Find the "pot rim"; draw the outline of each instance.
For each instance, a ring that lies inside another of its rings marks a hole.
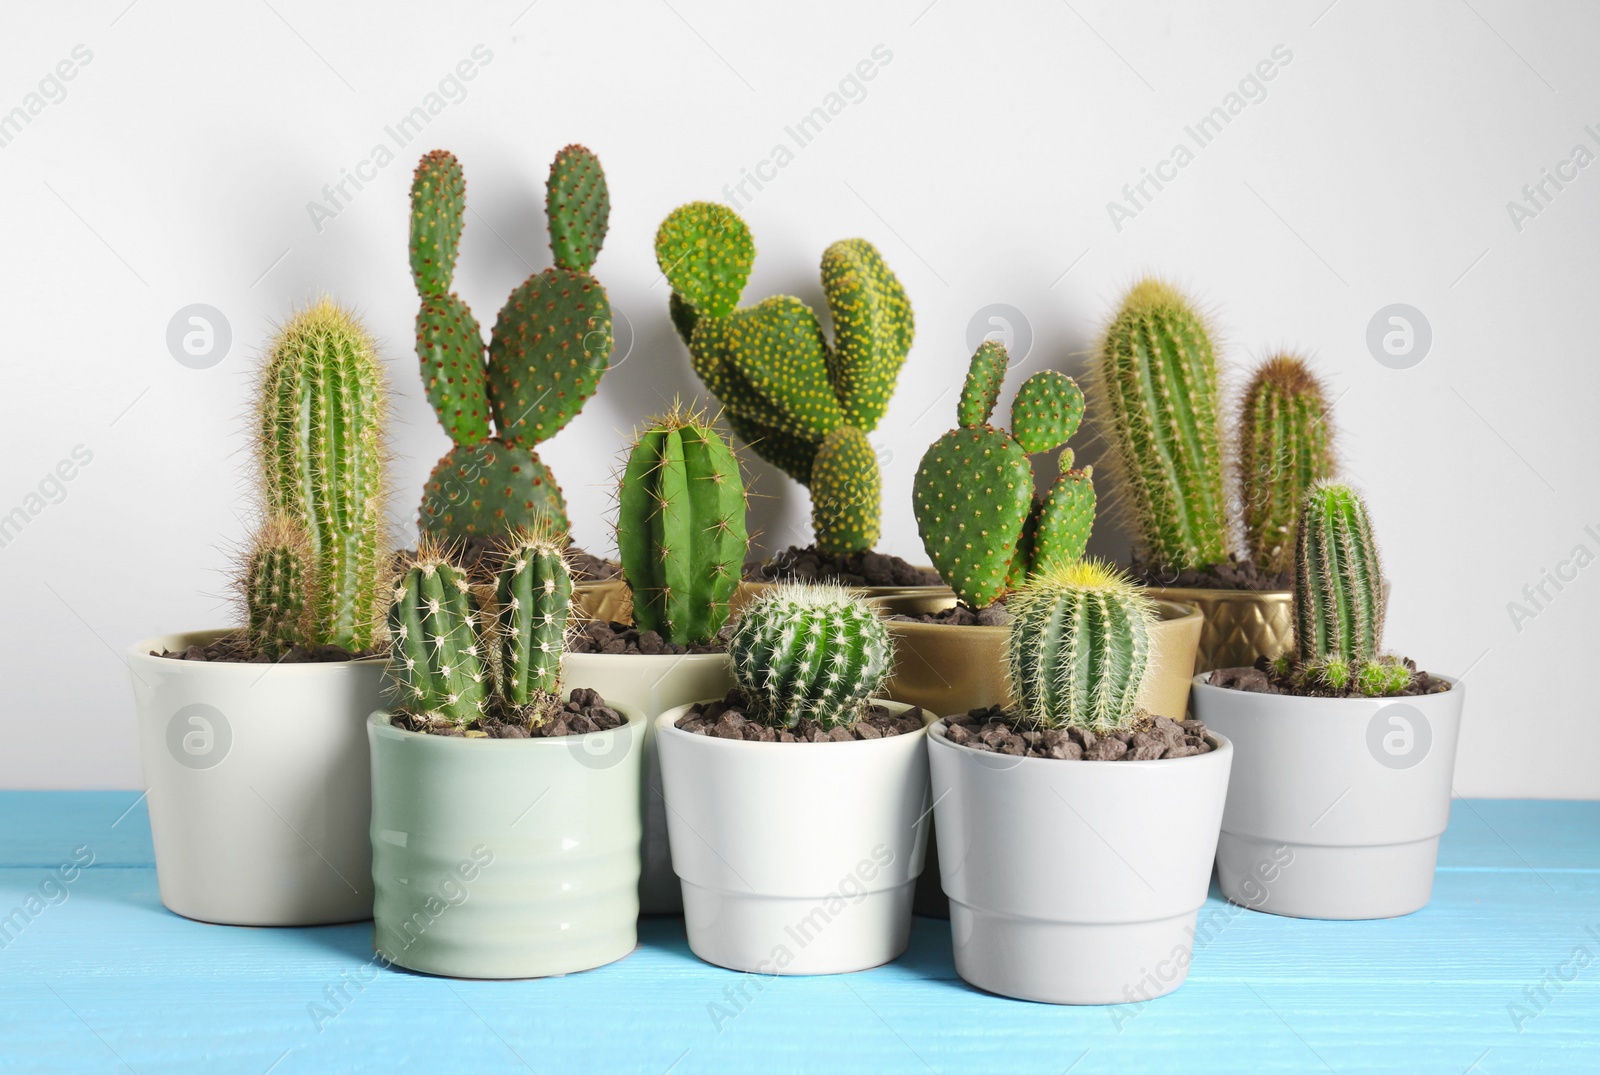
[[[380,736],[398,742],[410,740],[425,740],[436,745],[430,749],[447,750],[470,749],[481,753],[486,750],[519,750],[565,748],[593,737],[614,737],[627,728],[644,725],[647,719],[639,708],[623,703],[614,703],[607,701],[606,705],[622,714],[627,719],[625,724],[612,729],[554,738],[498,739],[433,735],[394,727],[391,722],[395,712],[388,709],[374,710],[367,718],[367,725]]]
[[[1281,589],[1253,590],[1155,585],[1147,585],[1146,590],[1153,595],[1158,593],[1172,596],[1161,599],[1183,602],[1190,598],[1212,601],[1257,601],[1269,603],[1278,603],[1292,600],[1293,590],[1285,588]]]
[[[714,697],[673,707],[653,719],[657,736],[668,735],[713,744],[712,749],[767,748],[790,748],[801,744],[723,739],[719,737],[686,732],[677,727],[677,722],[691,707],[722,700]],[[866,747],[891,748],[880,745],[914,741],[918,736],[925,736],[932,724],[925,720],[922,730],[871,740],[852,739],[848,741],[802,744],[811,747]],[[867,700],[872,704],[884,706],[893,712],[902,713],[914,708],[926,708],[875,696]]]
[[[882,603],[876,607],[883,614],[884,624],[892,630],[917,630],[921,629],[999,632],[1009,632],[1009,627],[1005,625],[931,623],[911,620],[895,620],[888,602],[899,597],[914,596],[918,597],[925,596],[913,590],[877,596]],[[1176,624],[1203,618],[1203,614],[1198,607],[1173,600],[1154,599],[1159,614],[1158,625]]]
[[[1431,677],[1450,683],[1450,690],[1422,695],[1408,695],[1377,697],[1351,697],[1341,698],[1259,693],[1218,686],[1205,682],[1211,672],[1197,673],[1191,680],[1191,688],[1201,688],[1230,695],[1242,695],[1253,696],[1285,703],[1355,703],[1364,705],[1401,703],[1412,704],[1431,698],[1464,698],[1465,686],[1459,678],[1429,673]]]
[[[192,661],[163,657],[151,653],[151,649],[164,648],[158,644],[165,639],[189,639],[191,644],[203,645],[235,632],[239,628],[219,628],[177,632],[151,636],[127,648],[124,655],[131,662],[161,662],[157,667],[176,665],[192,672],[213,671],[220,675],[254,674],[259,676],[269,669],[276,675],[317,675],[326,671],[387,664],[389,658],[386,653],[345,661],[266,663],[227,661]]]
[[[564,652],[562,656],[563,661],[573,658],[580,658],[584,660],[625,660],[631,662],[653,661],[679,663],[683,662],[696,663],[712,660],[730,660],[727,651],[707,653],[655,654],[621,653],[622,654]]]
[[[1154,759],[1139,761],[1121,761],[1102,763],[1102,767],[1110,767],[1119,771],[1123,767],[1134,770],[1171,766],[1186,763],[1217,764],[1224,759],[1231,759],[1233,748],[1231,740],[1208,726],[1207,738],[1213,742],[1213,749],[1207,753],[1181,758]],[[930,744],[937,743],[948,749],[982,755],[990,752],[974,751],[951,742],[945,737],[945,717],[941,717],[926,727]],[[1061,759],[1012,756],[1018,764],[1040,764],[1059,765],[1063,763]],[[1009,765],[1004,768],[1010,770],[1019,766]],[[1006,755],[988,754],[993,757],[1006,757]]]

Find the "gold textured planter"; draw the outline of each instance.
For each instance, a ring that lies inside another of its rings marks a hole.
[[[1292,590],[1257,591],[1170,587],[1150,587],[1147,592],[1155,599],[1195,606],[1204,618],[1204,627],[1201,631],[1195,673],[1221,668],[1252,666],[1259,657],[1276,658],[1292,648],[1294,640]]]
[[[624,579],[618,579],[579,584],[574,587],[575,603],[580,614],[585,618],[605,622],[632,623],[632,595]],[[730,614],[737,614],[771,583],[741,582],[730,601]]]

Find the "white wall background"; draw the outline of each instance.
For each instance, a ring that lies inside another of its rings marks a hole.
[[[975,312],[1008,304],[1012,342],[1032,341],[1009,386],[1046,365],[1076,374],[1122,288],[1147,270],[1169,275],[1208,303],[1238,368],[1280,345],[1307,349],[1335,394],[1349,474],[1368,492],[1394,581],[1389,641],[1434,671],[1466,676],[1469,696],[1455,785],[1460,795],[1600,797],[1594,670],[1600,586],[1600,472],[1595,465],[1600,168],[1585,167],[1519,228],[1505,206],[1581,147],[1600,154],[1600,7],[1488,0],[1116,4],[1108,0],[831,2],[780,6],[703,0],[459,4],[107,1],[7,9],[0,27],[0,111],[39,109],[0,149],[5,416],[0,422],[0,515],[21,506],[30,519],[0,550],[0,787],[134,787],[141,783],[123,647],[151,633],[224,623],[229,547],[244,537],[244,416],[254,358],[273,321],[322,288],[360,309],[385,346],[396,405],[396,527],[410,527],[424,474],[449,445],[422,396],[410,344],[416,302],[406,267],[406,191],[419,152],[446,146],[465,162],[470,207],[457,286],[487,326],[512,286],[547,262],[541,184],[556,149],[581,140],[603,157],[615,208],[597,273],[633,329],[632,352],[544,455],[565,486],[580,544],[608,550],[608,476],[624,429],[698,384],[670,328],[650,242],[660,218],[685,199],[714,198],[790,141],[786,133],[880,45],[892,55],[837,118],[743,206],[760,251],[747,299],[787,290],[821,307],[816,262],[828,241],[861,234],[880,245],[917,308],[917,342],[877,442],[886,454],[886,548],[921,560],[908,489],[920,452],[950,424]],[[1107,209],[1279,45],[1292,54],[1258,98],[1119,231]],[[1432,326],[1432,348],[1413,369],[1386,369],[1367,348],[1368,321],[1393,302],[1415,306]],[[233,332],[226,358],[207,370],[186,368],[167,348],[168,320],[194,302],[220,309]],[[804,492],[757,464],[758,520],[775,546],[806,537]],[[385,131],[478,50],[477,71],[415,142],[397,150]],[[358,165],[374,178],[318,228],[307,206]],[[1558,568],[1572,578],[1533,607],[1522,592]],[[76,450],[93,458],[58,488],[46,478]],[[1096,549],[1125,557],[1127,540],[1102,522]],[[70,81],[40,82],[82,54]],[[396,154],[385,168],[366,167],[380,144]]]

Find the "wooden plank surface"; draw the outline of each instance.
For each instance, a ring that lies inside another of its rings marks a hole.
[[[680,919],[646,919],[637,951],[618,964],[565,978],[507,983],[460,982],[371,968],[370,924],[296,930],[212,927],[173,916],[159,904],[144,805],[127,792],[11,792],[0,794],[0,915],[40,891],[52,869],[87,845],[96,862],[0,950],[0,1071],[264,1072],[415,1071],[435,1072],[884,1072],[1371,1071],[1420,1072],[1600,1071],[1600,803],[1473,800],[1455,802],[1431,906],[1405,919],[1366,923],[1308,922],[1243,911],[1213,897],[1202,912],[1214,921],[1187,983],[1174,995],[1140,1006],[1073,1009],[1006,1001],[968,988],[954,973],[947,923],[918,918],[908,954],[890,966],[855,975],[775,980],[738,975],[702,964],[687,950]]]

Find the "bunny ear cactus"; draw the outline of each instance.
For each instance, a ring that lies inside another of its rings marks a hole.
[[[1246,543],[1251,556],[1264,572],[1273,576],[1290,569],[1294,558],[1296,520],[1309,489],[1334,475],[1333,434],[1324,388],[1301,359],[1286,354],[1268,359],[1254,374],[1245,394],[1240,412],[1238,452]]]
[[[835,330],[831,346],[813,309],[791,296],[774,296],[744,309],[737,306],[756,254],[748,227],[731,209],[715,203],[695,202],[679,207],[662,222],[656,237],[657,262],[672,288],[670,310],[675,327],[688,345],[694,370],[723,406],[730,426],[757,454],[809,488],[813,502],[812,521],[818,547],[824,552],[843,555],[870,549],[880,536],[880,467],[867,439],[881,419],[914,337],[914,318],[904,289],[872,244],[858,238],[829,245],[821,262],[822,283]]]
[[[1149,667],[1153,606],[1141,588],[1111,566],[1093,560],[1049,567],[1012,595],[1007,606],[1013,617],[1006,649],[1012,695],[1023,724],[1039,729],[1076,727],[1100,733],[1132,727],[1139,714],[1137,699]]]
[[[676,409],[641,433],[629,454],[619,489],[617,541],[624,577],[633,594],[634,621],[641,630],[655,630],[670,642],[689,645],[711,641],[726,623],[748,545],[745,491],[737,460],[725,441],[702,417]]]
[[[765,592],[742,613],[728,647],[735,676],[756,719],[774,727],[793,728],[803,719],[815,720],[823,729],[854,726],[869,700],[880,692],[891,665],[892,643],[887,627],[870,607],[842,587],[816,584],[780,584]]]
[[[957,407],[958,426],[931,445],[921,460],[913,487],[913,506],[924,545],[941,576],[967,605],[982,609],[1033,573],[1049,565],[1070,563],[1082,558],[1092,527],[1096,500],[1090,468],[1074,469],[1071,449],[1062,450],[1060,474],[1044,496],[1035,498],[1031,454],[1057,449],[1076,432],[1084,412],[1084,396],[1074,381],[1056,371],[1041,371],[1024,382],[1013,401],[1010,433],[989,426],[1009,361],[1003,344],[988,340],[974,353]]]
[[[567,529],[566,507],[558,485],[536,452],[537,445],[563,429],[595,391],[612,355],[612,313],[604,288],[589,274],[608,230],[609,196],[603,170],[593,152],[575,144],[562,149],[551,165],[546,201],[554,266],[531,275],[512,294],[499,313],[486,349],[479,324],[463,301],[450,291],[462,227],[466,183],[455,156],[439,149],[422,157],[412,186],[411,263],[421,303],[416,322],[416,346],[428,397],[455,446],[436,466],[426,485],[418,519],[423,532],[451,538],[500,533],[546,516]]]
[[[1148,278],[1133,287],[1103,335],[1099,349],[1096,384],[1103,398],[1112,446],[1125,482],[1144,557],[1153,568],[1172,569],[1202,567],[1230,560],[1230,528],[1224,484],[1223,436],[1218,365],[1210,332],[1204,319],[1181,293],[1167,284]]]
[[[539,724],[558,696],[561,658],[565,645],[574,585],[560,536],[552,534],[548,525],[540,525],[536,530],[516,532],[495,581],[496,615],[493,643],[498,657],[500,696],[507,706],[524,718]]]
[[[439,557],[435,551],[426,549],[395,587],[388,615],[390,642],[389,672],[398,710],[424,721],[447,723],[464,729],[486,715],[491,682],[481,638],[482,614],[465,572]]]

